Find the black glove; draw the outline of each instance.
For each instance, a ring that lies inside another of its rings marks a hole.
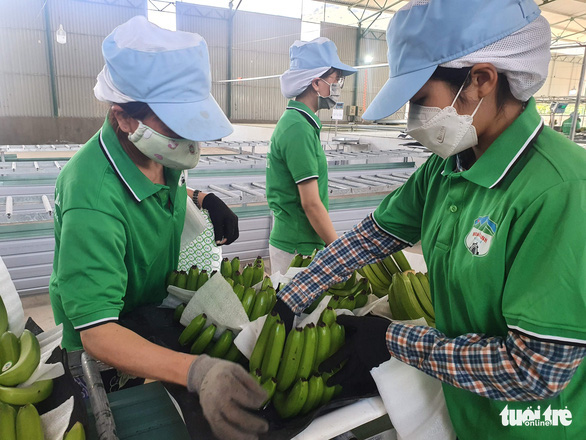
[[[340,384],[345,388],[351,388],[359,390],[363,388],[371,389],[374,382],[370,374],[370,370],[391,358],[386,342],[386,332],[390,323],[388,319],[372,316],[364,316],[360,317],[343,315],[337,317],[337,323],[345,327],[346,340],[344,346],[319,365],[319,372],[327,372],[331,371],[345,361],[347,361],[343,367],[326,382],[328,386]]]
[[[294,313],[289,307],[289,306],[280,299],[277,299],[277,301],[272,309],[278,313],[279,313],[281,320],[284,322],[286,331],[288,334],[291,331],[294,319],[296,315]]]
[[[238,218],[234,213],[222,200],[212,193],[208,193],[204,198],[202,204],[202,208],[207,210],[214,228],[215,240],[217,245],[224,244],[229,245],[239,237]],[[224,238],[226,239],[226,243],[220,243]]]

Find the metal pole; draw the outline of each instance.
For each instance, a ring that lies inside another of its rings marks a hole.
[[[232,80],[232,57],[233,35],[233,18],[235,13],[232,8],[234,4],[230,0],[229,6],[228,31],[228,36],[227,59],[227,78]],[[226,115],[228,119],[231,119],[232,113],[232,83],[228,81],[226,94],[227,98],[227,104]]]
[[[360,58],[360,48],[362,36],[362,27],[360,21],[357,28],[356,47],[356,51],[355,64],[356,66],[361,65]],[[354,89],[352,105],[357,107],[358,101],[359,73],[357,72],[354,76]]]
[[[49,76],[51,90],[53,117],[58,117],[58,101],[56,80],[55,75],[54,62],[53,43],[52,32],[50,23],[49,6],[48,2],[45,2],[44,7],[44,15],[46,39],[46,46],[48,62]]]
[[[95,360],[89,356],[85,351],[81,355],[81,364],[85,381],[88,389],[90,401],[96,424],[96,429],[98,436],[98,440],[118,440],[115,423],[101,377],[98,366]]]
[[[575,106],[574,113],[572,120],[570,132],[570,140],[574,140],[576,128],[576,124],[579,114],[579,108],[581,101],[581,92],[583,88],[584,84],[584,80],[586,69],[586,48],[585,46],[581,73],[579,82],[579,86],[578,86]]]

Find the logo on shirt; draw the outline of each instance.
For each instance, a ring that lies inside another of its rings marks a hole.
[[[496,223],[490,220],[488,216],[483,216],[476,219],[470,232],[465,239],[466,246],[473,256],[485,256],[488,252],[492,242],[493,236],[495,235],[497,227]]]
[[[566,408],[564,409],[551,409],[550,405],[542,414],[540,405],[534,410],[531,405],[526,410],[516,409],[509,409],[507,404],[500,413],[502,426],[534,426],[539,427],[560,426],[569,426],[572,422],[572,412]]]

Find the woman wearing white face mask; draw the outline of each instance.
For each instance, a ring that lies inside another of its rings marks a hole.
[[[331,109],[339,99],[345,76],[353,74],[357,70],[340,62],[334,43],[322,37],[308,42],[296,41],[290,48],[291,67],[280,78],[283,96],[290,99],[286,110],[275,128],[267,157],[266,186],[268,204],[274,215],[274,224],[269,241],[271,271],[285,273],[296,252],[306,255],[329,244],[338,237],[328,214],[328,178],[326,158],[320,140],[321,122],[315,113],[320,109]]]
[[[151,305],[151,311],[166,297],[166,276],[177,267],[182,232],[186,217],[186,203],[195,203],[209,210],[219,243],[235,240],[238,233],[236,216],[214,195],[186,190],[184,170],[193,168],[199,160],[199,141],[213,140],[231,134],[232,127],[210,93],[211,85],[207,44],[198,34],[162,30],[139,15],[117,28],[105,39],[102,47],[106,63],[94,90],[97,98],[112,104],[104,125],[65,166],[56,183],[55,212],[55,253],[50,295],[56,323],[63,324],[63,347],[69,350],[83,349],[93,356],[127,375],[154,379],[184,385],[191,392],[198,393],[203,412],[218,438],[253,439],[269,428],[266,421],[251,414],[248,410],[258,409],[267,395],[240,365],[203,355],[197,356],[173,351],[154,344],[118,322],[127,321]]]
[[[440,380],[451,420],[459,439],[581,439],[586,431],[586,421],[580,416],[585,410],[586,350],[586,274],[586,231],[584,227],[586,183],[586,151],[544,126],[532,95],[541,88],[548,73],[550,29],[533,0],[414,0],[397,12],[388,28],[390,78],[363,116],[369,119],[382,119],[410,101],[408,132],[435,154],[400,188],[390,194],[370,216],[315,257],[313,264],[280,291],[280,299],[298,314],[331,285],[345,280],[354,270],[420,241],[429,272],[437,328],[409,325],[374,317],[339,317],[347,330],[346,345],[320,367],[326,370],[348,361],[329,382],[360,386],[369,380],[369,371],[392,356]],[[564,414],[557,421],[553,422],[552,414]]]

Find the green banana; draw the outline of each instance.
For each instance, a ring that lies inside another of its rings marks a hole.
[[[227,353],[225,354],[224,359],[233,362],[238,362],[241,358],[243,356],[233,341]]]
[[[382,260],[382,262],[387,270],[391,276],[401,271],[391,256],[389,255]]]
[[[267,307],[267,313],[271,311],[275,305],[277,301],[277,295],[275,289],[271,286],[272,287],[268,287],[266,291],[268,295],[269,299],[269,303]]]
[[[264,259],[259,254],[256,259],[254,263],[255,267],[256,265],[260,265],[262,267],[262,271],[264,275],[265,268]]]
[[[356,303],[355,297],[354,295],[350,295],[341,299],[338,307],[341,309],[347,309],[351,311],[354,310]]]
[[[328,292],[334,295],[341,297],[346,297],[351,295],[355,295],[364,290],[368,289],[368,281],[365,277],[358,282],[353,285],[350,289],[339,289],[331,290],[331,286]]]
[[[224,358],[227,353],[231,347],[234,337],[233,331],[227,330],[220,335],[219,339],[212,345],[211,343],[206,351],[209,356],[219,358]]]
[[[298,327],[290,331],[286,341],[282,360],[276,377],[278,382],[277,389],[280,391],[285,391],[292,385],[296,378],[303,351],[304,339],[304,335],[303,330],[299,327]]]
[[[16,417],[16,436],[17,440],[43,440],[44,436],[40,417],[34,405],[30,404],[27,404],[20,408]]]
[[[234,287],[234,280],[231,278],[225,278],[225,281],[232,287]]]
[[[199,271],[198,267],[195,265],[190,268],[187,276],[186,289],[189,290],[193,291],[197,290],[197,287],[199,275]]]
[[[373,287],[373,289],[385,289],[385,291],[388,287],[388,284],[377,276],[370,265],[367,265],[362,268],[367,278]]]
[[[336,295],[335,295],[330,298],[327,308],[328,307],[330,307],[335,310],[339,308],[340,300],[342,298]]]
[[[175,286],[179,288],[185,289],[186,288],[187,280],[187,273],[184,271],[180,271],[177,275],[175,282]]]
[[[327,296],[328,296],[328,293],[329,292],[325,291],[321,293],[319,297],[312,302],[304,311],[304,313],[310,314],[311,313],[315,310],[321,301]]]
[[[238,257],[236,257],[232,259],[231,264],[232,271],[232,275],[233,277],[235,273],[240,270],[240,261]]]
[[[258,368],[251,372],[250,371],[250,375],[254,378],[257,383],[261,384],[262,380],[262,372],[260,368]]]
[[[327,384],[327,380],[334,374],[330,372],[327,372],[322,374],[322,378],[324,386],[324,388],[321,400],[319,406],[322,406],[328,403],[333,398],[335,390],[335,386],[328,386]]]
[[[249,362],[249,371],[254,371],[261,367],[265,350],[267,345],[272,326],[279,320],[279,316],[277,312],[272,311],[267,317],[251,354]]]
[[[397,299],[402,305],[410,319],[415,319],[427,316],[417,300],[407,273],[402,273],[394,275],[393,286],[393,290]]]
[[[411,266],[410,265],[403,252],[399,251],[393,254],[392,255],[392,256],[402,272],[404,272],[408,270],[412,270]]]
[[[279,319],[272,327],[264,354],[261,368],[263,381],[264,381],[272,377],[276,377],[278,372],[279,366],[285,343],[286,333],[284,322]]]
[[[374,263],[370,266],[373,271],[381,281],[383,281],[384,285],[387,286],[391,284],[392,282],[392,275],[389,274],[384,264],[383,265],[380,261],[375,263]]]
[[[308,258],[304,258],[302,262],[302,266],[300,267],[307,267],[311,264],[312,260],[312,257],[306,257]]]
[[[430,302],[432,302],[430,285],[428,277],[428,275],[420,272],[419,271],[416,275],[424,289],[425,293],[427,296]]]
[[[175,270],[170,272],[167,278],[166,283],[167,286],[171,285],[174,286],[176,285],[176,281],[179,271]]]
[[[16,364],[19,358],[20,354],[20,347],[18,339],[15,334],[9,331],[5,331],[0,338],[0,373],[6,371]]]
[[[300,363],[297,373],[296,378],[308,379],[312,371],[313,366],[317,350],[317,331],[316,327],[312,322],[304,327],[303,334],[304,332],[304,345]]]
[[[309,412],[315,408],[319,405],[324,391],[324,384],[321,375],[317,374],[312,375],[308,383],[308,396],[306,401],[300,412],[301,414],[305,414]]]
[[[344,345],[345,341],[345,328],[337,322],[330,327],[331,339],[331,343],[330,352],[328,357],[335,353]]]
[[[328,358],[331,348],[331,332],[330,327],[323,322],[319,322],[317,326],[317,347],[313,365],[313,372],[317,371],[318,367],[322,362]]]
[[[256,292],[254,288],[250,287],[248,287],[245,291],[243,296],[242,303],[244,310],[249,318],[251,317],[252,311],[256,296]]]
[[[204,269],[205,270],[201,270],[198,277],[196,286],[196,290],[198,290],[208,281],[209,277],[208,272]]]
[[[296,254],[292,260],[289,266],[289,268],[296,267],[302,267],[303,259],[304,257],[300,254]]]
[[[0,385],[7,386],[14,386],[24,382],[28,379],[37,367],[40,361],[40,345],[35,335],[28,330],[25,329],[20,338],[20,355],[18,361],[8,370],[0,374]]]
[[[242,272],[243,285],[247,288],[251,287],[252,286],[253,274],[253,269],[252,265],[248,264],[249,265],[246,265]]]
[[[395,282],[389,287],[388,297],[389,307],[390,307],[392,318],[396,320],[404,320],[411,319],[407,313],[400,302],[397,297],[396,291],[396,287]]]
[[[238,271],[234,271],[232,277],[234,281],[234,284],[237,285],[237,284],[244,285],[242,274],[237,270]]]
[[[207,347],[211,342],[216,331],[216,327],[213,323],[204,330],[201,333],[196,339],[192,345],[190,351],[191,354],[196,354],[198,355],[203,353]]]
[[[414,273],[408,272],[407,274],[409,279],[411,282],[416,297],[420,304],[422,308],[430,318],[434,318],[434,311],[432,303],[429,300],[419,279]]]
[[[66,434],[63,440],[85,440],[86,438],[85,431],[83,426],[81,422],[77,421],[73,426]]]
[[[320,318],[320,321],[324,323],[328,326],[331,326],[336,320],[337,316],[335,311],[332,307],[328,306],[323,311]]]
[[[16,413],[15,409],[11,406],[7,404],[0,402],[0,439],[5,440],[16,440]]]
[[[273,397],[273,404],[280,417],[284,419],[296,416],[302,409],[307,399],[309,390],[309,385],[307,379],[298,379],[288,394],[277,391]]]
[[[259,264],[255,264],[252,270],[252,278],[251,285],[253,286],[262,281],[263,280],[264,272],[263,266]]]
[[[178,305],[175,310],[174,312],[173,319],[175,322],[179,322],[182,314],[185,309],[186,305],[183,303],[179,305]]]
[[[233,287],[233,291],[240,301],[242,301],[245,289],[243,285],[241,284],[237,284]]]
[[[260,290],[265,290],[269,287],[273,287],[272,281],[269,276],[265,276]]]
[[[220,267],[220,271],[221,275],[225,278],[231,278],[232,274],[232,266],[229,259],[226,256],[222,261]]]
[[[277,388],[277,380],[273,377],[268,379],[261,383],[261,387],[267,392],[267,398],[260,407],[262,408],[271,400]]]
[[[381,298],[388,294],[390,286],[382,288],[373,287],[372,292],[373,294],[379,298]]]
[[[366,293],[362,292],[355,296],[355,308],[361,308],[365,306],[367,304],[368,300],[368,296]]]
[[[351,289],[356,283],[357,277],[357,273],[358,272],[354,271],[353,272],[349,279],[345,282],[344,287],[344,289]]]
[[[179,341],[180,345],[184,346],[190,343],[197,337],[205,325],[207,320],[207,316],[204,312],[194,318],[179,336]]]
[[[261,291],[255,295],[254,305],[250,314],[250,321],[253,321],[257,319],[261,316],[266,314],[267,312],[270,301],[269,294],[267,291]]]
[[[53,388],[53,380],[51,379],[33,382],[33,384],[27,387],[22,387],[0,386],[0,401],[7,403],[7,404],[20,406],[22,405],[38,403],[46,399],[51,395]]]

